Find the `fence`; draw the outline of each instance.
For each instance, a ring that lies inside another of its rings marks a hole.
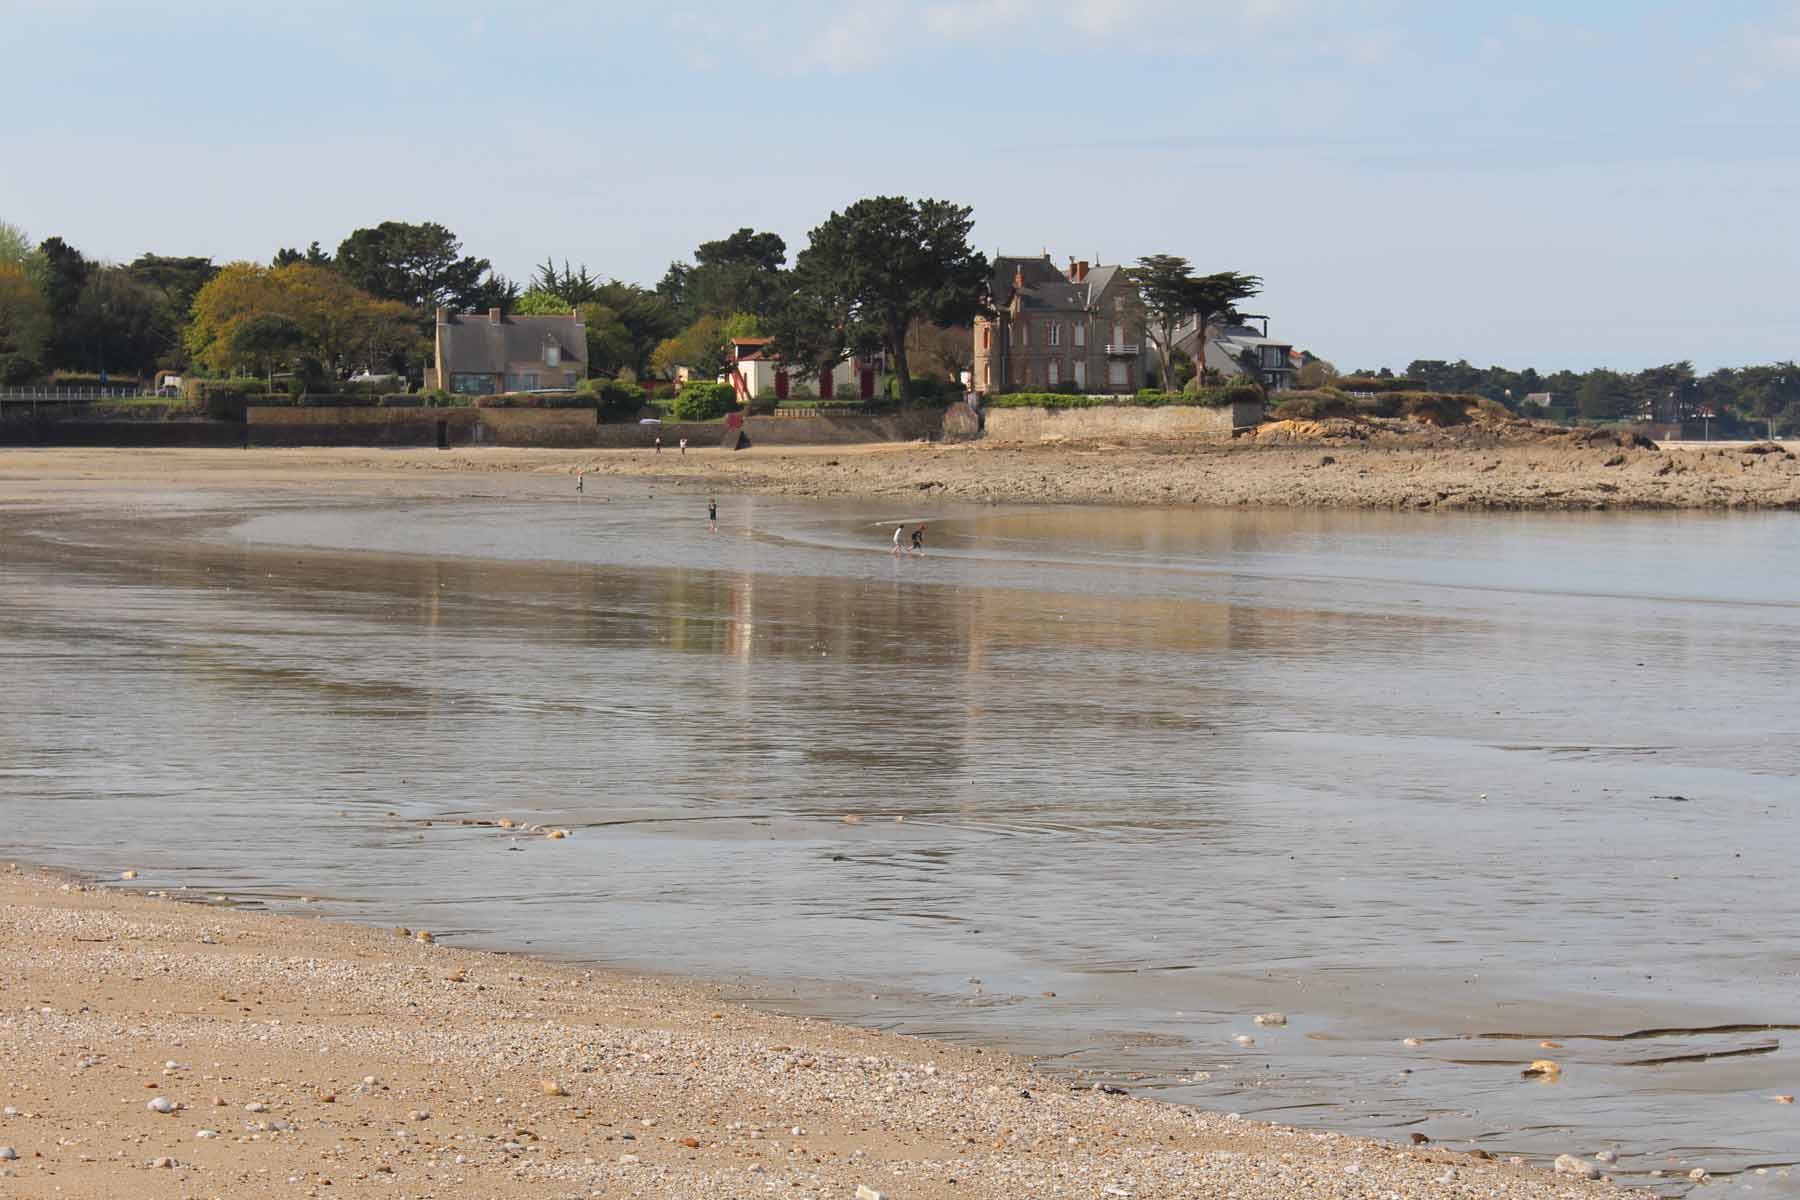
[[[140,386],[125,387],[84,387],[78,388],[20,387],[0,389],[0,405],[13,404],[80,404],[103,400],[155,397],[159,394],[153,389]]]

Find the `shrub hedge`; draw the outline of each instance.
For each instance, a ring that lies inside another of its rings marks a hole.
[[[695,381],[685,385],[666,405],[667,413],[676,421],[704,421],[720,418],[738,408],[735,390],[730,384]]]
[[[627,380],[598,377],[585,380],[577,386],[577,394],[590,398],[597,406],[602,419],[625,419],[633,416],[645,406],[646,392],[642,386]]]
[[[987,396],[983,402],[984,406],[1001,408],[1040,407],[1048,409],[1065,409],[1103,407],[1166,407],[1173,406],[1218,407],[1233,403],[1262,400],[1261,388],[1239,385],[1197,389],[1190,392],[1141,391],[1133,395],[1088,394],[1053,392],[1003,393]]]
[[[592,396],[572,391],[552,393],[504,393],[474,397],[476,407],[487,408],[592,408],[595,402]]]

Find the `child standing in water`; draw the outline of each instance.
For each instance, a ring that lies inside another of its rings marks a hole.
[[[897,554],[901,553],[902,548],[901,543],[904,530],[904,523],[898,523],[895,528],[892,541],[892,553]]]
[[[716,499],[710,499],[708,507],[709,532],[716,532],[717,526],[717,506]]]
[[[913,531],[911,537],[911,548],[914,553],[922,553],[923,549],[924,535],[926,527],[922,522]]]

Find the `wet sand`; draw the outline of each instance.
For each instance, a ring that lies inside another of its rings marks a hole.
[[[98,485],[155,482],[178,486],[276,485],[337,480],[405,479],[419,474],[518,472],[660,480],[700,489],[807,497],[872,497],[1017,503],[1180,504],[1239,507],[1535,511],[1761,509],[1800,507],[1800,460],[1787,448],[1686,443],[1652,448],[1590,433],[1366,428],[1345,423],[1287,422],[1231,442],[1185,437],[1146,442],[912,444],[673,451],[588,451],[519,449],[0,450],[0,497],[28,498],[52,478]]]
[[[5,1055],[0,1143],[18,1155],[0,1163],[0,1188],[17,1197],[355,1196],[561,1197],[782,1195],[928,1197],[1577,1197],[1621,1194],[1611,1188],[1460,1153],[1281,1128],[1073,1086],[1004,1055],[749,1011],[709,989],[426,944],[414,936],[147,896],[21,873],[0,878],[0,1048]]]

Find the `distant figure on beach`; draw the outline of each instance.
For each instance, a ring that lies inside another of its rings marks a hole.
[[[655,453],[660,454],[662,447],[662,442],[659,434],[655,438]]]
[[[716,532],[717,524],[717,506],[716,499],[711,499],[708,507],[709,529],[712,532]]]
[[[922,553],[924,546],[924,535],[926,527],[922,522],[913,531],[911,535],[911,550],[916,553]]]
[[[892,541],[892,553],[898,555],[902,550],[902,538],[904,530],[904,523],[898,523],[895,528]]]
[[[577,483],[577,490],[578,494],[584,492],[584,474],[578,472]]]
[[[679,450],[682,455],[684,455],[688,444],[688,440],[685,436],[679,439]]]

